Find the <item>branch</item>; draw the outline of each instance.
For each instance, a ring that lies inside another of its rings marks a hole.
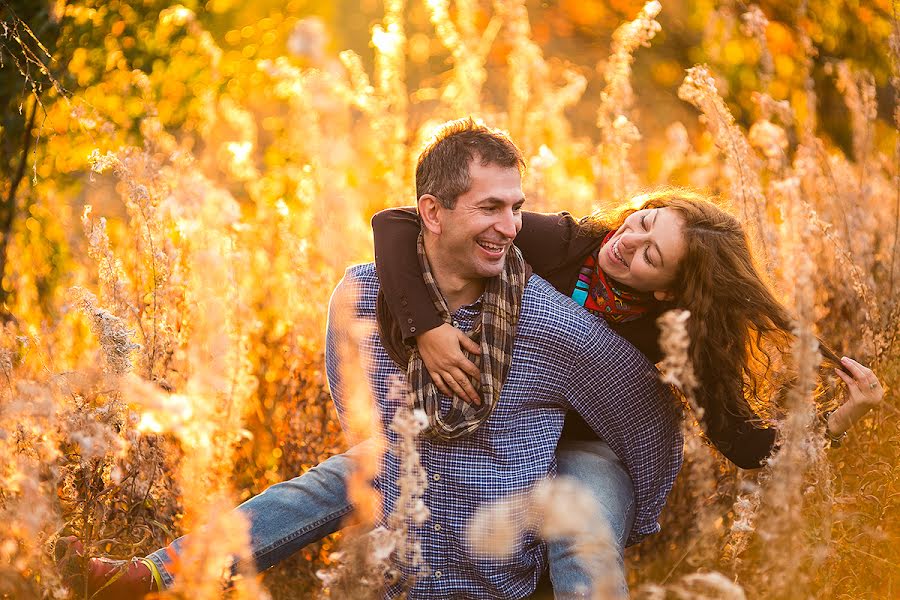
[[[5,273],[5,268],[7,260],[7,254],[13,223],[16,213],[16,193],[26,171],[28,156],[33,141],[32,130],[35,124],[37,111],[40,105],[39,99],[35,96],[24,132],[23,146],[19,163],[10,182],[10,187],[4,205],[6,210],[2,213],[3,221],[0,225],[0,233],[2,233],[2,240],[0,240],[0,321],[4,322],[10,319],[4,306],[8,293],[2,288],[2,280]]]

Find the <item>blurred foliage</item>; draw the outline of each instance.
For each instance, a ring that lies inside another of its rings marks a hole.
[[[436,123],[468,113],[510,130],[530,161],[527,191],[532,208],[582,213],[621,202],[638,189],[668,182],[724,195],[736,213],[753,214],[763,226],[747,225],[781,260],[765,264],[790,306],[812,297],[816,309],[805,322],[839,349],[872,361],[887,387],[899,385],[897,282],[897,227],[894,104],[889,39],[894,8],[884,0],[869,3],[821,1],[759,4],[768,24],[747,28],[743,2],[683,2],[664,5],[651,46],[617,56],[630,68],[614,75],[635,94],[610,94],[613,31],[642,10],[635,0],[420,1],[168,0],[0,0],[0,90],[4,108],[0,165],[3,330],[0,340],[0,447],[12,458],[0,472],[0,594],[29,597],[62,595],[44,551],[57,533],[68,527],[114,555],[148,552],[232,504],[302,471],[345,447],[323,380],[322,348],[327,299],[347,264],[372,258],[368,219],[377,209],[412,202],[411,172],[420,143]],[[887,408],[866,421],[831,461],[832,475],[804,472],[808,519],[791,523],[809,546],[795,562],[771,531],[739,544],[732,530],[740,497],[763,497],[758,520],[779,523],[777,499],[765,496],[771,471],[743,474],[694,448],[687,465],[714,465],[716,489],[700,487],[687,467],[667,509],[663,533],[630,552],[631,583],[667,583],[699,569],[721,569],[759,597],[784,597],[778,573],[794,574],[807,596],[892,597],[897,585],[900,509],[897,415]],[[706,100],[724,98],[737,126],[719,133],[679,96],[686,68],[703,61],[716,76]],[[329,562],[328,542],[308,549],[264,579],[275,597],[308,597],[316,590],[315,570]],[[132,380],[113,377],[102,366],[111,331],[138,343]],[[816,270],[802,290],[793,274],[814,257]],[[735,163],[746,166],[753,182],[735,185]],[[72,295],[73,286],[96,291],[96,301]],[[702,532],[693,525],[700,508],[711,518]],[[865,572],[874,559],[885,571]],[[202,598],[198,587],[180,593]]]

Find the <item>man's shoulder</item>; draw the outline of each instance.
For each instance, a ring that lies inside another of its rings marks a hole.
[[[532,275],[525,289],[525,293],[523,297],[523,318],[538,323],[545,328],[550,326],[563,332],[582,333],[586,334],[598,328],[603,329],[609,328],[605,321],[590,314],[576,303],[572,298],[561,293],[548,282],[537,275]]]
[[[353,290],[360,295],[377,294],[380,284],[375,267],[375,263],[364,263],[362,264],[352,265],[345,270],[344,276],[338,285],[337,289],[346,288]]]
[[[369,262],[350,266],[346,268],[343,281],[350,282],[360,285],[370,283],[378,284],[378,279],[374,262]]]
[[[379,282],[376,272],[374,263],[365,263],[348,267],[345,271],[344,276],[337,285],[332,295],[331,304],[333,308],[341,305],[354,307],[353,313],[357,318],[374,317],[375,304],[379,288]]]

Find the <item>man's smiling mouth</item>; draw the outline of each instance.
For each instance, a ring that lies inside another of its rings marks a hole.
[[[484,241],[477,241],[478,245],[488,252],[492,254],[502,254],[506,247],[506,244],[497,244]]]

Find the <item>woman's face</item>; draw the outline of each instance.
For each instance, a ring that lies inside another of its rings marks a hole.
[[[658,300],[670,299],[675,275],[685,252],[685,242],[683,232],[684,223],[677,211],[667,208],[643,209],[629,215],[613,237],[601,247],[598,256],[599,266],[608,276],[636,290],[653,293]]]

